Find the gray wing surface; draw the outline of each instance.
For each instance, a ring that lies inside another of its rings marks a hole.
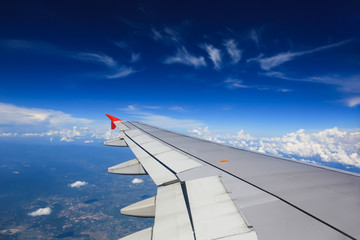
[[[120,174],[149,174],[158,187],[157,195],[129,206],[121,210],[124,215],[155,218],[154,226],[123,238],[124,240],[149,239],[155,240],[164,239],[251,239],[268,240],[291,239],[360,239],[360,175],[311,165],[236,148],[176,133],[135,121],[114,121],[120,132],[120,137],[104,144],[114,146],[129,146],[137,158],[110,168],[108,172]]]

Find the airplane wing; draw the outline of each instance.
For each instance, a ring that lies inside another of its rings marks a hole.
[[[122,240],[170,240],[174,239],[205,240],[215,239],[228,240],[279,240],[283,239],[306,240],[360,239],[360,175],[307,164],[287,159],[267,155],[220,144],[176,133],[135,121],[122,121],[109,115],[113,128],[117,127],[120,132],[119,138],[105,142],[105,145],[129,147],[137,158],[110,168],[109,173],[122,174],[148,174],[158,187],[156,196],[144,200],[121,209],[121,214],[143,217],[155,217],[153,227],[125,236]]]

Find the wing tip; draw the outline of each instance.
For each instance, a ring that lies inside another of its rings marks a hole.
[[[111,129],[115,129],[116,127],[117,126],[113,123],[116,121],[122,121],[122,120],[111,115],[107,114],[105,114],[111,121]]]

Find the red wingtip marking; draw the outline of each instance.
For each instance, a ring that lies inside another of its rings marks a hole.
[[[111,129],[115,129],[116,127],[117,126],[113,123],[116,121],[122,121],[122,120],[108,114],[104,114],[111,120]]]

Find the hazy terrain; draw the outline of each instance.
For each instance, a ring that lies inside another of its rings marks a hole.
[[[65,238],[88,239],[115,239],[152,225],[152,219],[139,219],[123,216],[118,211],[123,207],[156,194],[156,189],[149,176],[139,177],[145,181],[137,184],[132,184],[133,176],[122,176],[108,174],[106,168],[132,158],[132,154],[129,149],[112,148],[94,144],[86,146],[82,145],[36,144],[0,143],[0,239],[52,239]],[[34,216],[28,215],[35,212],[41,208],[50,208],[51,213],[47,212]],[[69,185],[77,181],[88,183],[79,187],[73,187]]]

